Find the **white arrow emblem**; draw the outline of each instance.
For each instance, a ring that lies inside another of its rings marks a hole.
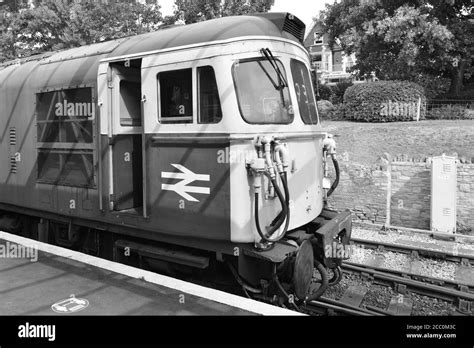
[[[178,183],[172,185],[166,184],[162,184],[162,190],[167,190],[175,192],[184,198],[189,201],[196,202],[200,201],[187,193],[193,193],[210,194],[210,188],[205,187],[193,186],[186,186],[195,181],[210,181],[210,175],[202,174],[196,174],[185,167],[179,164],[170,164],[174,167],[180,171],[180,173],[172,172],[162,172],[161,175],[162,178],[173,179],[181,179]]]

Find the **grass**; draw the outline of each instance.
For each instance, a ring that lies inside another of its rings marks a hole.
[[[336,136],[337,150],[339,156],[347,152],[349,161],[364,164],[373,164],[383,153],[388,153],[393,156],[400,154],[418,158],[423,157],[438,156],[443,154],[450,155],[457,153],[459,157],[464,157],[474,162],[474,120],[428,120],[416,122],[370,123],[364,123],[344,121],[324,121],[320,122],[325,130]]]

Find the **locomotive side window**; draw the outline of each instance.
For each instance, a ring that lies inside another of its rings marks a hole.
[[[37,120],[37,136],[38,142],[45,143],[92,143],[93,139],[92,124],[92,120],[95,114],[95,106],[92,100],[91,88],[76,88],[74,89],[63,90],[41,93],[37,94],[36,112]]]
[[[50,150],[40,149],[38,153],[38,182],[58,185],[62,185],[80,187],[93,187],[93,155],[92,151],[86,151],[56,150]]]
[[[95,114],[95,106],[92,95],[92,88],[73,88],[36,94],[37,141],[38,157],[38,172],[37,181],[41,183],[82,187],[94,187],[93,156],[93,134]]]
[[[198,123],[203,124],[211,124],[220,122],[222,118],[222,113],[220,101],[214,69],[210,66],[206,66],[197,68],[199,103],[199,114]]]
[[[193,117],[192,86],[192,69],[182,69],[180,70],[162,72],[158,74],[160,97],[161,112],[160,123],[192,123]]]
[[[245,121],[252,124],[290,124],[294,118],[293,109],[290,98],[288,86],[283,81],[283,77],[286,81],[286,74],[283,66],[280,61],[275,61],[279,69],[279,72],[270,61],[262,59],[249,60],[241,61],[234,64],[233,71],[235,86],[241,114]]]
[[[315,100],[313,90],[313,85],[306,66],[305,64],[297,60],[291,59],[291,71],[293,78],[295,91],[297,96],[297,100],[301,117],[305,124],[317,124],[318,120]]]

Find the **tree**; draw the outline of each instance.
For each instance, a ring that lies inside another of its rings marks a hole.
[[[13,27],[17,19],[18,14],[16,13],[7,12],[0,22],[0,62],[3,61],[12,59],[17,57],[16,36],[16,32]]]
[[[90,44],[148,32],[157,28],[162,23],[162,17],[158,5],[147,5],[136,2],[128,3],[122,3],[111,2],[107,4],[99,2],[81,2],[66,4],[62,0],[44,2],[37,7],[25,9],[19,12],[7,12],[6,16],[0,23],[0,61],[15,58],[27,56],[41,52]]]
[[[168,18],[167,22],[172,20],[177,21],[181,16],[184,23],[188,24],[220,17],[249,14],[253,13],[268,12],[274,4],[274,0],[199,0],[191,2],[184,0],[175,0],[176,9],[172,18]]]
[[[347,54],[355,53],[357,60],[354,70],[362,77],[366,77],[374,73],[379,79],[400,79],[416,81],[423,77],[429,76],[433,78],[449,77],[451,81],[450,92],[454,95],[458,94],[461,88],[464,74],[466,73],[471,59],[469,49],[473,44],[468,28],[470,24],[468,19],[474,7],[471,0],[413,0],[409,1],[399,0],[343,0],[334,4],[328,5],[316,20],[328,37],[331,44],[339,43]]]

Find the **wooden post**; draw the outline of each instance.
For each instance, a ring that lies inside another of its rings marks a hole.
[[[420,119],[421,109],[421,97],[419,97],[417,108],[417,115],[416,120],[418,123]]]

